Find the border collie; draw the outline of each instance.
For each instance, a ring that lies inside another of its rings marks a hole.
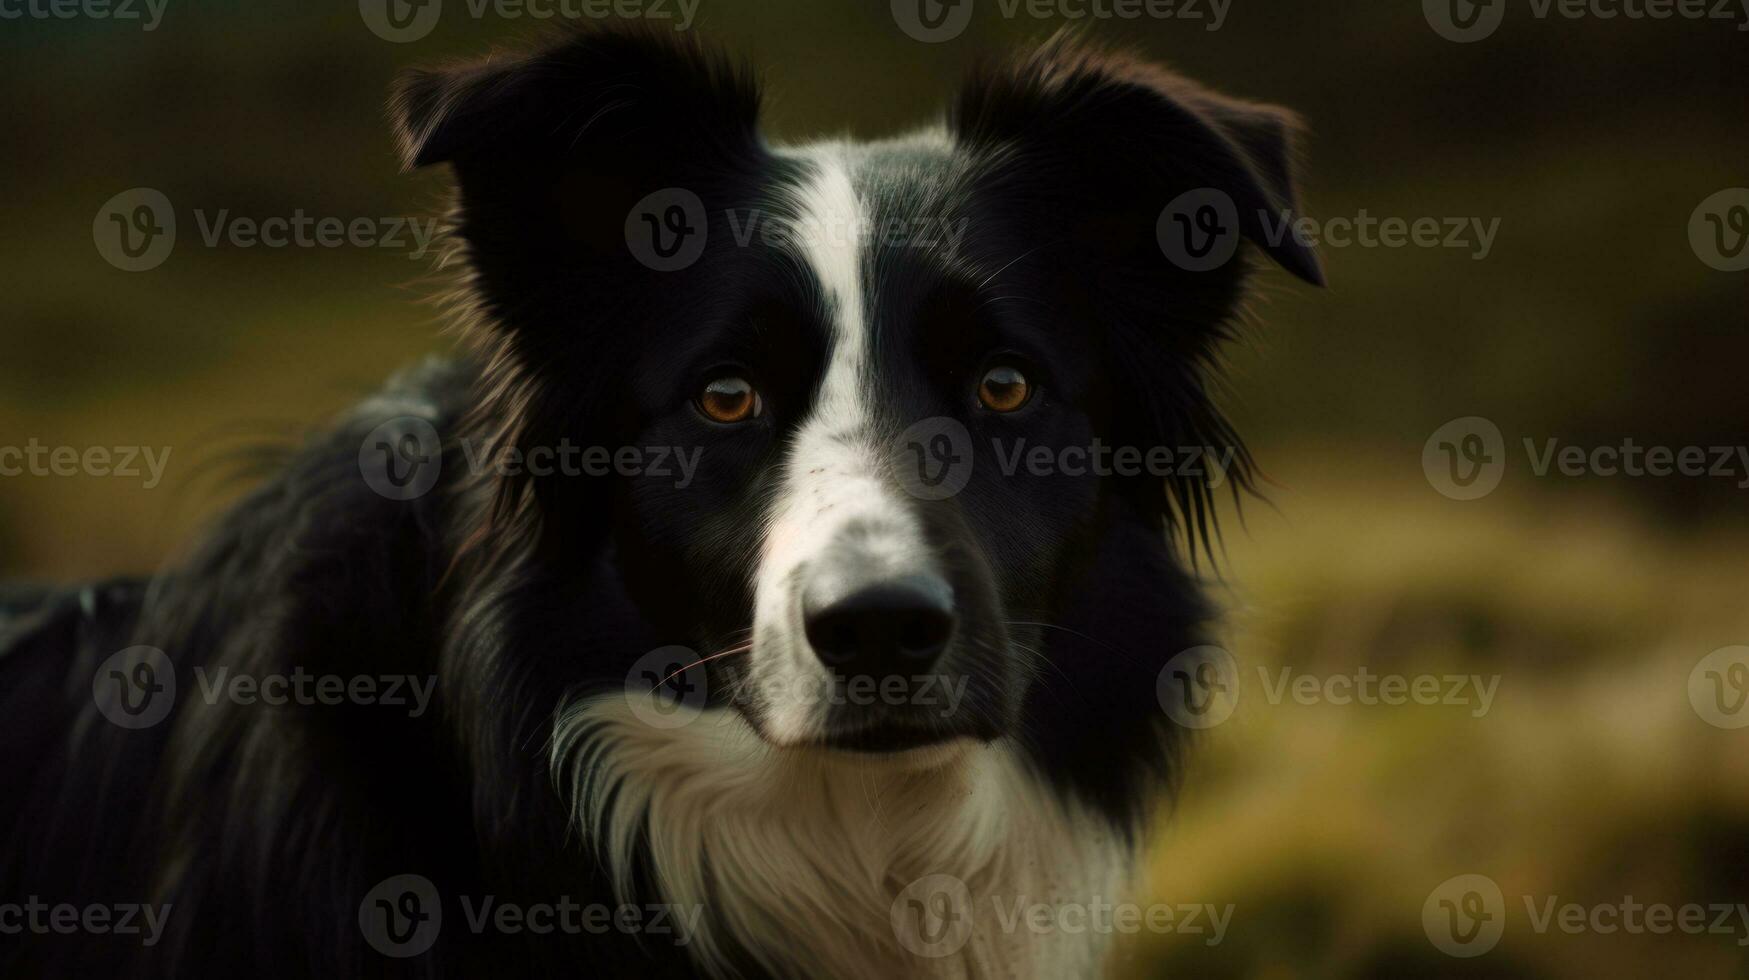
[[[1154,66],[1064,39],[970,77],[939,124],[893,139],[776,145],[759,134],[760,91],[746,69],[690,41],[597,27],[533,51],[404,75],[391,107],[408,168],[447,166],[455,191],[447,256],[463,353],[407,372],[304,446],[172,567],[147,581],[0,592],[1,966],[6,976],[470,976],[578,971],[597,976],[1068,977],[1097,975],[1107,947],[1099,929],[1035,936],[1011,909],[1120,899],[1173,777],[1187,727],[1163,710],[1158,684],[1171,657],[1205,642],[1210,613],[1197,577],[1216,491],[1250,487],[1249,457],[1211,399],[1256,254],[1316,284],[1317,258],[1293,236],[1271,235],[1294,208],[1292,115],[1215,94]],[[1171,203],[1191,193],[1226,202],[1193,223],[1242,247],[1231,262],[1170,261]],[[1207,447],[1224,468],[1134,465],[1158,447]]]

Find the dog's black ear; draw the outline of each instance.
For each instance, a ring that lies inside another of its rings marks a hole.
[[[459,192],[454,223],[480,299],[504,326],[513,304],[529,306],[537,291],[579,287],[579,277],[608,287],[644,272],[625,245],[627,215],[650,194],[678,187],[713,210],[729,206],[770,159],[757,128],[761,94],[750,72],[683,35],[640,27],[590,27],[565,31],[556,41],[529,53],[404,73],[395,83],[390,108],[407,168],[449,163]]]
[[[735,156],[756,148],[760,93],[749,71],[706,50],[687,35],[638,27],[590,28],[575,31],[557,43],[529,54],[405,72],[397,81],[390,106],[408,168],[448,162],[467,169],[515,156],[522,165],[552,159],[586,160],[607,150],[645,156],[677,150],[694,156],[714,152]]]
[[[1105,351],[1112,403],[1105,424],[1116,444],[1194,450],[1222,461],[1222,467],[1186,467],[1166,478],[1164,496],[1155,478],[1139,478],[1122,484],[1139,513],[1150,514],[1212,550],[1214,492],[1224,482],[1236,497],[1254,484],[1249,454],[1214,400],[1220,344],[1233,336],[1251,265],[1242,242],[1307,282],[1324,283],[1315,252],[1293,234],[1297,212],[1293,154],[1299,121],[1287,110],[1226,98],[1143,60],[1088,49],[1065,32],[1019,61],[978,72],[961,92],[948,117],[951,135],[977,158],[969,194],[987,234],[969,238],[967,261],[981,276],[1047,292],[1046,300],[1015,311],[1014,316],[1049,316],[1040,329],[1076,329]]]
[[[1150,63],[1083,47],[1063,33],[1017,64],[979,71],[962,91],[950,116],[950,125],[961,143],[1016,157],[1015,164],[1041,180],[1060,182],[1043,196],[1076,210],[1081,225],[1101,237],[1116,231],[1117,241],[1090,242],[1097,253],[1130,241],[1142,221],[1149,233],[1168,204],[1186,192],[1211,189],[1230,200],[1240,235],[1298,278],[1322,286],[1323,274],[1316,254],[1291,232],[1297,210],[1293,151],[1301,123],[1290,110],[1224,97]],[[1069,200],[1064,188],[1079,189],[1081,200]]]

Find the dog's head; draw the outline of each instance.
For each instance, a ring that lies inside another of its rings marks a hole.
[[[1278,109],[1225,99],[1154,67],[1056,41],[1020,62],[978,73],[957,97],[944,124],[904,139],[775,146],[759,134],[759,91],[747,74],[686,43],[628,31],[590,31],[535,54],[407,75],[394,102],[409,165],[452,164],[457,182],[456,234],[487,364],[482,418],[529,461],[593,452],[607,479],[559,466],[495,478],[505,508],[532,511],[540,528],[539,562],[602,554],[657,635],[712,654],[711,678],[769,743],[889,751],[1016,734],[1032,677],[1080,667],[1052,662],[1048,630],[1109,534],[1142,531],[1168,552],[1174,528],[1189,542],[1205,531],[1213,489],[1246,484],[1246,455],[1209,399],[1211,362],[1242,297],[1249,245],[1305,280],[1319,280],[1316,258],[1281,227],[1293,205],[1290,115]]]

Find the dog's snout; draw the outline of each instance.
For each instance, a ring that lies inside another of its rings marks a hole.
[[[939,658],[952,636],[956,621],[952,590],[946,581],[935,575],[920,574],[836,588],[828,581],[815,582],[805,593],[803,607],[806,636],[815,653],[830,668],[841,674],[879,676],[901,675],[929,667]]]

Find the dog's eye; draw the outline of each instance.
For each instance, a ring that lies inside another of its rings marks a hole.
[[[980,403],[988,410],[1000,413],[1010,413],[1018,410],[1027,404],[1032,394],[1032,390],[1024,374],[1017,368],[1010,365],[997,365],[987,370],[980,383],[978,393]]]
[[[709,382],[700,394],[697,401],[698,408],[707,418],[720,423],[738,423],[757,417],[762,413],[763,407],[761,396],[749,381],[739,376],[723,376]]]

